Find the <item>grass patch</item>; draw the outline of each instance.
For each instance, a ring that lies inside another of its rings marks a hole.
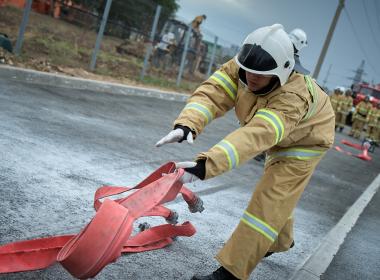
[[[131,82],[135,85],[144,85],[174,91],[191,92],[198,86],[202,79],[198,77],[183,76],[180,87],[176,86],[177,72],[174,68],[165,73],[157,69],[149,69],[144,81],[140,81],[140,75],[143,65],[143,51],[144,45],[140,42],[129,41],[125,42],[118,38],[108,36],[104,36],[101,45],[101,49],[98,53],[95,73],[88,73],[97,34],[92,30],[80,27],[64,21],[55,19],[49,16],[31,12],[29,21],[27,26],[20,56],[12,58],[14,65],[44,71],[59,71],[80,77],[114,81],[118,80],[124,83]],[[14,46],[15,45],[22,17],[23,11],[13,7],[1,7],[0,12],[0,31],[8,34]],[[115,50],[123,42],[127,52],[121,54]],[[95,77],[99,75],[104,77]]]

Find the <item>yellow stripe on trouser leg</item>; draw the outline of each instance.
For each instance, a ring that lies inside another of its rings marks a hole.
[[[317,158],[306,161],[285,158],[281,161],[268,164],[265,168],[264,174],[258,183],[246,211],[266,224],[276,231],[284,230],[291,215],[318,162],[321,158]],[[268,251],[274,243],[266,236],[261,232],[250,226],[242,220],[238,225],[230,238],[217,255],[216,258],[220,263],[224,267],[239,279],[247,279],[253,270]]]

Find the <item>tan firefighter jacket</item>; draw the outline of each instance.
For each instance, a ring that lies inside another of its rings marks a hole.
[[[338,108],[338,112],[345,113],[343,114],[348,114],[352,108],[353,106],[353,98],[350,96],[342,96],[339,103]]]
[[[206,174],[205,179],[216,176],[242,164],[262,152],[267,151],[267,158],[266,163],[286,157],[304,160],[320,157],[333,144],[335,123],[334,114],[328,97],[310,77],[297,73],[293,73],[285,85],[264,96],[258,96],[252,93],[238,78],[238,66],[233,59],[226,63],[199,87],[195,91],[190,98],[174,124],[179,124],[191,128],[197,136],[203,131],[204,127],[214,119],[223,115],[229,110],[235,107],[235,112],[240,122],[241,127],[232,132],[207,152],[200,153],[196,159],[206,159]]]
[[[372,106],[371,102],[368,102],[362,101],[356,106],[355,111],[353,117],[355,119],[357,119],[361,121],[367,121],[367,117],[369,112],[372,108]]]
[[[377,127],[379,126],[380,122],[380,109],[376,108],[372,108],[369,112],[367,118],[367,120],[368,126]]]
[[[333,109],[336,113],[337,112],[339,111],[342,98],[342,95],[340,94],[338,94],[334,92],[330,97],[330,101]]]

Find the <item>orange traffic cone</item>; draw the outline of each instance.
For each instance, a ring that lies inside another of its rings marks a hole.
[[[372,160],[372,156],[371,158],[368,154],[368,150],[370,147],[371,146],[369,142],[364,142],[362,146],[362,153],[358,155],[355,156],[359,158],[360,158],[360,159],[368,161]]]

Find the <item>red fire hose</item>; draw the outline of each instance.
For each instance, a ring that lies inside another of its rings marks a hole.
[[[203,212],[203,204],[199,197],[183,186],[179,179],[183,174],[183,169],[175,170],[175,164],[171,162],[162,166],[133,188],[125,187],[103,186],[96,191],[94,201],[94,207],[97,212],[90,222],[76,235],[65,235],[11,243],[0,246],[0,273],[27,271],[45,268],[57,261],[76,278],[84,279],[94,277],[108,264],[115,261],[123,252],[140,252],[162,248],[172,243],[175,236],[192,236],[196,230],[189,221],[177,226],[177,214],[162,205],[175,199],[178,193],[181,193],[191,212]],[[134,221],[143,216],[163,216],[169,224],[153,226],[131,237]],[[123,193],[131,190],[135,190],[132,194],[126,197],[114,200],[105,197]],[[104,198],[103,202],[99,201]]]

